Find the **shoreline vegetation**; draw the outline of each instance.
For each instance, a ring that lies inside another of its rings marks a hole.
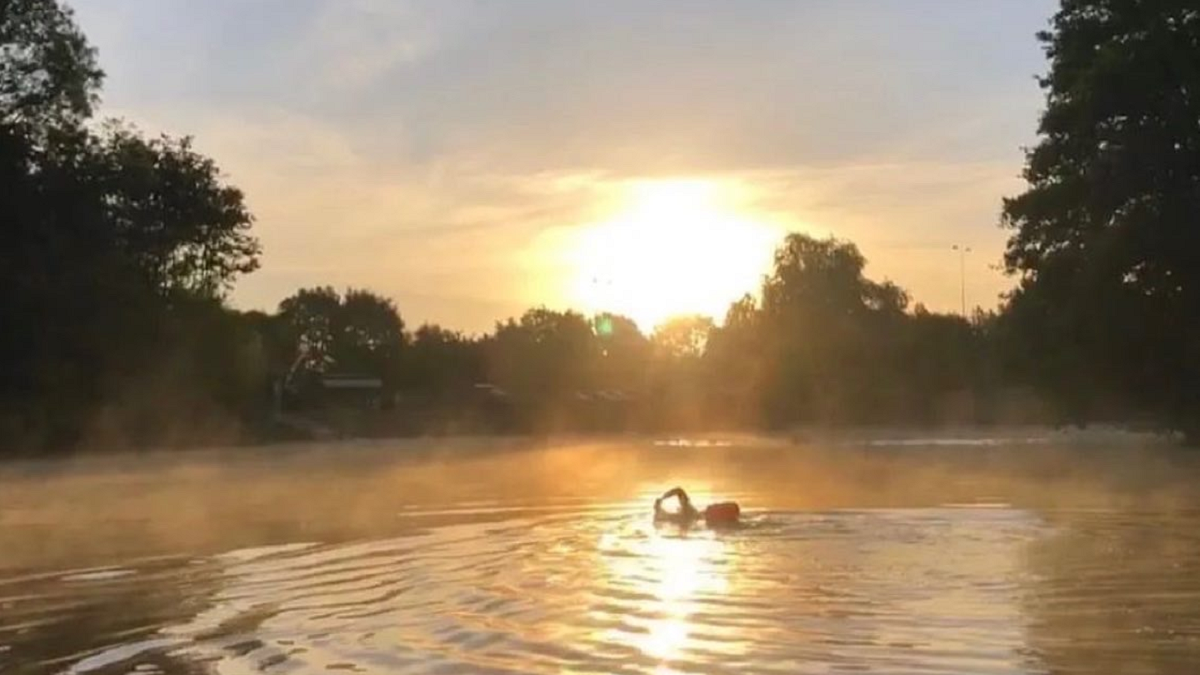
[[[225,301],[236,279],[257,269],[261,251],[243,195],[188,138],[156,137],[96,114],[104,72],[68,7],[58,0],[11,0],[0,14],[0,216],[5,224],[0,271],[0,457],[333,438],[482,434],[777,432],[800,427],[853,428],[1109,424],[1200,438],[1200,275],[1195,215],[1200,212],[1200,130],[1195,125],[1200,12],[1181,0],[1151,12],[1102,0],[1065,0],[1041,39],[1050,61],[1038,144],[1027,152],[1024,194],[1003,199],[1001,225],[1012,232],[1003,263],[1016,285],[1000,307],[963,316],[930,312],[895,283],[865,277],[866,258],[852,242],[791,233],[780,243],[759,287],[730,306],[722,322],[699,316],[677,317],[645,335],[628,317],[540,307],[499,322],[485,335],[468,335],[432,324],[410,329],[392,300],[365,289],[301,288],[271,312],[233,310]]]

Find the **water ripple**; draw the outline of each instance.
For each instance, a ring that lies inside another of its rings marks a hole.
[[[1196,517],[1138,515],[1097,512],[1038,514],[1006,506],[751,513],[745,528],[727,533],[654,528],[635,504],[614,505],[441,526],[400,536],[334,544],[306,543],[237,550],[201,559],[169,558],[0,580],[0,664],[20,673],[305,673],[322,671],[444,673],[805,673],[809,672],[1004,673],[1092,672],[1098,654],[1155,674],[1200,657],[1200,542]],[[89,639],[73,646],[49,642],[72,631]],[[1151,518],[1155,538],[1143,536]]]

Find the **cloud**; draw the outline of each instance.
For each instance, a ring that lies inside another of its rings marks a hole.
[[[300,284],[368,285],[395,296],[408,314],[475,330],[530,303],[561,301],[553,260],[540,248],[545,232],[573,228],[598,219],[614,184],[646,176],[702,176],[750,185],[756,214],[797,228],[854,239],[871,261],[870,273],[893,278],[934,308],[957,308],[957,261],[946,249],[961,241],[975,248],[968,272],[971,297],[988,306],[1008,282],[986,265],[997,260],[1006,234],[995,227],[1001,197],[1019,190],[1020,145],[1030,143],[1041,97],[1031,76],[1044,67],[1032,35],[1053,11],[1053,0],[982,0],[978,2],[834,3],[535,0],[520,3],[395,0],[212,0],[77,0],[79,15],[109,74],[105,110],[127,115],[147,129],[191,134],[247,194],[266,251],[263,269],[241,283],[234,298],[245,306],[269,307]]]
[[[415,66],[436,48],[440,29],[448,23],[454,12],[445,12],[447,5],[432,8],[426,3],[407,2],[402,0],[345,0],[320,7],[315,13],[303,39],[293,43],[293,57],[315,73],[313,88],[326,95],[350,96],[378,82],[398,69]]]

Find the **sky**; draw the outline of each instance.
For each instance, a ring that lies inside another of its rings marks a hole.
[[[129,119],[147,132],[189,136],[246,195],[264,251],[261,270],[239,280],[230,298],[235,307],[269,309],[301,286],[365,287],[394,298],[409,326],[428,321],[475,333],[535,305],[579,305],[580,249],[590,250],[598,223],[631,223],[629,195],[645,184],[702,184],[728,192],[729,228],[752,220],[774,232],[797,231],[852,240],[868,259],[867,275],[896,282],[931,309],[958,312],[963,289],[969,306],[994,307],[1011,281],[998,270],[1007,233],[998,226],[1001,199],[1020,192],[1023,148],[1033,144],[1042,97],[1035,78],[1046,66],[1035,36],[1056,9],[1053,0],[605,0],[75,0],[71,3],[107,74],[101,114]],[[667,276],[689,249],[661,236],[644,240]],[[953,245],[972,249],[961,260]]]

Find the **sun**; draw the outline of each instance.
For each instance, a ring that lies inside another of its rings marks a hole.
[[[569,256],[574,278],[570,292],[572,303],[592,313],[607,311],[629,316],[644,330],[650,330],[674,315],[701,314],[720,321],[731,303],[746,293],[755,292],[772,259],[774,249],[782,235],[780,229],[738,211],[734,187],[711,180],[655,180],[630,183],[623,191],[622,205],[613,218],[581,228],[571,244]]]

